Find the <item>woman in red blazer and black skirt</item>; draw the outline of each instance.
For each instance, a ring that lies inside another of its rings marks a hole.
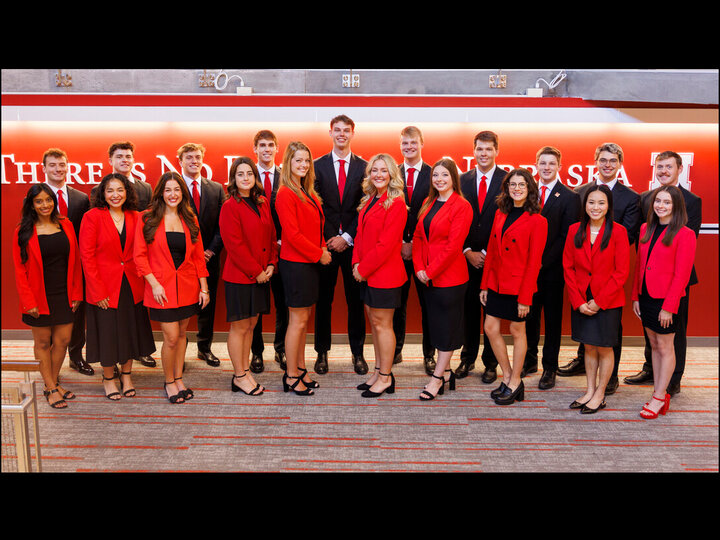
[[[112,400],[135,396],[136,392],[131,380],[133,359],[151,355],[156,349],[147,309],[143,304],[144,280],[138,276],[134,258],[135,230],[139,216],[135,191],[125,175],[114,173],[104,177],[95,191],[92,207],[84,216],[79,235],[80,253],[85,276],[87,311],[86,359],[91,363],[100,363],[103,369],[103,384],[106,397]],[[115,368],[119,365],[122,396],[113,381],[116,377]]]
[[[430,381],[420,395],[420,400],[430,400],[444,393],[444,385],[448,381],[450,390],[455,389],[455,375],[450,369],[450,362],[453,352],[463,345],[463,302],[469,276],[466,261],[462,251],[473,217],[472,206],[463,198],[460,186],[458,168],[451,158],[443,158],[434,164],[431,171],[431,183],[428,196],[419,211],[417,226],[414,233],[412,251],[414,269],[419,280],[426,287],[423,292],[426,301],[431,344],[438,350],[436,365]],[[450,375],[445,379],[446,371]]]
[[[547,221],[540,213],[538,188],[530,172],[522,167],[509,172],[503,180],[497,200],[498,209],[495,215],[487,250],[481,284],[480,300],[486,311],[484,329],[503,372],[503,382],[490,394],[498,405],[505,405],[524,400],[524,387],[521,376],[527,346],[525,327],[525,319],[532,303],[532,297],[537,289],[537,280],[547,236]],[[504,339],[501,334],[501,320],[510,320],[510,331],[513,338],[513,358],[511,366]]]
[[[687,216],[683,195],[676,186],[662,186],[651,193],[647,222],[641,226],[639,244],[632,289],[633,311],[641,319],[648,336],[652,350],[654,388],[651,400],[644,405],[640,414],[644,419],[654,419],[660,414],[666,414],[670,401],[670,395],[666,390],[675,367],[674,338],[676,321],[672,318],[677,312],[681,297],[685,295],[695,257],[696,238],[692,230],[686,226]]]
[[[83,299],[83,288],[81,264],[75,232],[71,221],[58,213],[56,195],[45,183],[30,186],[23,202],[20,223],[15,231],[13,245],[13,260],[23,322],[31,327],[34,343],[34,351],[45,386],[44,395],[52,408],[67,408],[67,401],[75,397],[73,393],[62,388],[59,383],[59,374],[71,336],[73,324],[73,314]]]
[[[624,285],[629,274],[629,243],[626,228],[613,220],[613,199],[611,191],[604,185],[598,184],[586,190],[583,197],[581,219],[569,228],[563,255],[564,274],[571,311],[572,338],[585,345],[585,364],[587,387],[585,394],[571,403],[570,409],[580,409],[581,414],[592,414],[605,407],[605,389],[611,377],[614,365],[613,348],[617,343],[625,296]]]
[[[277,192],[275,207],[281,226],[281,242],[278,265],[285,292],[289,315],[288,327],[286,335],[286,372],[283,376],[283,391],[292,391],[299,395],[312,395],[319,384],[309,378],[305,364],[305,341],[309,317],[318,298],[320,282],[318,264],[328,265],[332,260],[323,236],[324,216],[321,206],[321,200],[315,189],[315,176],[311,151],[303,142],[295,141],[289,144],[285,151],[280,177],[280,186]]]
[[[372,330],[375,355],[375,372],[366,383],[361,384],[356,388],[363,390],[362,397],[378,397],[384,392],[393,393],[395,389],[395,380],[391,370],[394,358],[395,344],[395,334],[393,326],[394,309],[401,305],[401,287],[408,280],[401,254],[402,238],[407,218],[407,209],[404,196],[404,182],[399,169],[393,158],[387,154],[378,154],[369,160],[362,186],[364,194],[359,206],[357,234],[354,239],[353,262],[353,275],[361,285],[361,294]]]
[[[170,403],[180,403],[193,398],[193,392],[185,386],[182,377],[186,346],[186,330],[190,318],[207,305],[209,299],[204,251],[197,218],[189,203],[190,195],[186,184],[177,172],[169,172],[162,175],[154,189],[149,208],[141,214],[136,227],[135,236],[134,257],[139,275],[145,278],[144,304],[149,310],[150,319],[159,322],[163,335],[161,356],[165,378],[164,389]]]
[[[249,369],[251,344],[259,315],[269,313],[270,307],[270,281],[277,263],[277,243],[275,230],[270,211],[270,203],[259,180],[258,168],[250,158],[242,156],[235,159],[230,168],[227,190],[229,197],[223,205],[219,216],[219,228],[227,254],[223,271],[227,316],[230,327],[227,342],[228,350],[234,373],[231,383],[231,390],[255,396],[261,395],[265,389],[255,381]]]

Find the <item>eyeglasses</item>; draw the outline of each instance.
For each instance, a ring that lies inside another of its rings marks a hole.
[[[521,188],[523,189],[527,188],[527,183],[524,182],[520,183],[516,183],[512,182],[508,184],[508,185],[510,189],[517,189]]]

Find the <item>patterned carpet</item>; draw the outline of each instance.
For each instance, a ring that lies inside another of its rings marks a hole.
[[[688,352],[688,362],[681,393],[673,398],[668,414],[656,420],[643,420],[638,415],[653,387],[623,385],[622,378],[640,371],[642,349],[626,346],[620,368],[621,388],[607,399],[607,408],[594,415],[581,415],[567,406],[584,392],[585,376],[558,377],[555,389],[544,391],[536,389],[541,372],[526,377],[525,401],[504,407],[495,405],[488,394],[498,384],[486,385],[480,380],[481,364],[466,378],[458,381],[457,389],[426,403],[417,398],[428,378],[423,371],[420,345],[406,345],[403,362],[394,367],[397,392],[374,399],[361,398],[355,386],[367,378],[353,373],[348,345],[334,345],[329,355],[330,373],[312,376],[322,385],[310,398],[282,392],[280,367],[272,359],[271,348],[266,348],[265,371],[255,378],[268,389],[258,398],[230,392],[231,367],[224,342],[213,346],[222,366],[215,368],[195,359],[195,344],[189,344],[184,382],[195,391],[195,400],[173,406],[164,398],[161,367],[151,368],[135,366],[133,377],[139,396],[112,403],[103,396],[100,373],[88,378],[64,366],[61,376],[64,386],[78,395],[64,411],[50,408],[42,395],[42,382],[37,372],[30,375],[37,383],[42,472],[549,472],[718,472],[718,348],[693,346]],[[2,341],[2,360],[32,356],[31,341]],[[3,387],[23,381],[22,372],[2,372]],[[568,363],[577,348],[572,345],[562,347],[560,365]],[[3,449],[3,471],[15,469]],[[372,346],[365,347],[367,361],[373,369]],[[311,345],[307,347],[308,366],[315,362]],[[6,444],[6,423],[3,419],[3,448]],[[459,363],[457,351],[451,365]]]

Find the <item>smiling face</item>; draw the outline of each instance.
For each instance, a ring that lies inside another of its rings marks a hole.
[[[200,178],[203,162],[203,153],[199,150],[193,150],[191,151],[187,151],[183,153],[179,161],[183,172],[187,177],[195,179]]]
[[[528,186],[527,181],[523,176],[515,175],[508,179],[508,192],[511,199],[513,200],[514,206],[519,207],[523,206],[528,196]]]
[[[560,164],[556,155],[550,154],[542,154],[538,159],[536,165],[540,181],[544,184],[548,184],[554,181],[557,177],[560,168]]]
[[[53,211],[55,207],[53,199],[47,192],[41,191],[38,195],[33,198],[33,208],[39,217],[49,218]]]
[[[134,155],[132,150],[118,148],[113,153],[109,160],[109,162],[112,167],[113,171],[128,177],[130,176],[134,163]]]
[[[406,163],[410,165],[415,165],[421,158],[421,152],[423,145],[419,137],[402,136],[400,146],[401,152]]]
[[[171,179],[166,182],[163,191],[163,199],[167,207],[172,208],[176,208],[182,201],[182,190],[179,183],[175,179]]]
[[[390,181],[390,174],[385,160],[381,159],[377,159],[372,165],[370,172],[370,180],[376,189],[378,194],[382,194],[386,191]]]
[[[45,174],[48,181],[53,185],[57,187],[62,187],[66,179],[67,173],[67,161],[65,157],[48,155],[45,159],[43,166],[43,171]]]
[[[127,199],[127,195],[124,184],[119,180],[110,180],[105,187],[104,192],[105,200],[111,208],[117,209],[121,208]]]
[[[235,182],[240,196],[245,197],[249,196],[250,192],[256,183],[256,178],[251,166],[245,163],[241,163],[237,168],[235,175]]]
[[[598,222],[603,221],[608,211],[608,203],[607,196],[601,191],[597,190],[590,193],[586,202],[586,212],[590,218],[591,222],[600,223]]]
[[[623,163],[619,160],[619,156],[607,151],[601,151],[596,161],[596,166],[601,180],[604,184],[610,182],[616,178]]]
[[[308,173],[311,164],[310,155],[306,150],[297,150],[294,154],[290,161],[290,169],[291,175],[296,182],[299,182]]]
[[[333,142],[334,147],[337,151],[344,152],[348,150],[352,139],[354,135],[354,131],[352,126],[342,121],[339,121],[334,123],[330,131],[330,135]]]
[[[445,167],[441,165],[436,165],[433,170],[431,179],[433,187],[436,189],[440,197],[445,198],[453,193],[452,176],[449,170]]]
[[[656,161],[655,166],[655,176],[659,183],[664,186],[669,185],[677,185],[679,180],[679,176],[683,169],[683,167],[678,165],[676,159],[671,157],[671,158]]]
[[[495,161],[498,154],[498,151],[491,141],[487,141],[477,140],[474,150],[474,155],[478,168],[483,172],[487,172],[495,165]]]
[[[254,149],[254,153],[256,154],[258,161],[264,169],[270,169],[274,164],[276,155],[278,150],[275,141],[270,139],[259,139]]]
[[[657,193],[653,206],[654,211],[658,218],[661,224],[665,224],[669,222],[672,216],[673,210],[673,204],[671,195],[666,191],[661,191]]]

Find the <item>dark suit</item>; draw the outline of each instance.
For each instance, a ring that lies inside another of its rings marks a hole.
[[[569,227],[579,220],[579,197],[573,190],[566,187],[558,178],[541,211],[541,215],[546,218],[548,225],[547,239],[542,258],[542,265],[537,282],[538,290],[533,296],[532,306],[526,320],[527,349],[524,365],[526,369],[537,367],[541,320],[541,312],[544,312],[545,329],[542,356],[542,363],[544,371],[557,371],[562,331],[562,320],[564,281],[562,260],[564,247]]]
[[[220,212],[225,199],[225,195],[223,187],[220,183],[203,178],[200,179],[200,208],[198,212],[193,199],[191,190],[190,204],[198,219],[204,250],[211,250],[214,254],[206,263],[208,274],[207,281],[210,299],[208,305],[199,312],[197,322],[198,326],[197,339],[198,351],[209,353],[212,343],[218,282],[220,275],[220,254],[223,248],[223,241],[220,233],[219,220]]]
[[[616,223],[620,223],[626,229],[630,246],[637,243],[640,227],[643,221],[641,215],[639,204],[640,197],[637,192],[621,183],[620,181],[616,181],[611,191],[613,198],[613,218]],[[620,324],[618,343],[614,348],[614,368],[611,378],[617,378],[618,370],[622,348],[622,324]],[[579,196],[580,212],[586,211],[582,206],[583,197],[588,188],[597,184],[594,180],[586,184],[580,186],[575,189]],[[578,348],[578,359],[584,362],[584,348],[582,343]]]
[[[423,356],[431,359],[434,355],[434,349],[430,342],[425,299],[422,294],[423,286],[415,274],[412,259],[403,261],[409,279],[401,288],[401,306],[394,311],[393,326],[396,340],[395,355],[400,354],[404,345],[406,333],[407,303],[411,281],[414,281],[421,309],[422,339]],[[409,207],[406,225],[403,235],[403,242],[408,243],[412,241],[417,221],[418,212],[429,192],[431,167],[424,163],[414,179],[413,185],[412,196],[408,196],[407,184],[404,189],[406,205]],[[407,181],[404,164],[400,168],[401,173]]]
[[[461,175],[460,180],[462,192],[470,204],[473,210],[473,220],[464,247],[473,251],[487,250],[497,206],[495,199],[500,192],[500,187],[507,172],[497,166],[491,179],[482,209],[478,205],[477,175],[479,171],[476,167]],[[480,336],[483,332],[482,318],[481,312],[482,306],[479,299],[480,285],[483,274],[483,267],[478,269],[468,263],[469,278],[464,307],[465,311],[465,341],[461,353],[461,361],[467,364],[474,364],[479,351],[480,341]],[[491,346],[485,341],[481,357],[486,368],[494,369],[498,364]]]
[[[271,288],[275,305],[275,323],[274,350],[278,353],[284,353],[285,349],[285,337],[287,330],[289,314],[285,301],[285,293],[281,277],[276,267],[270,281]],[[280,240],[282,231],[275,207],[275,201],[280,183],[280,169],[274,166],[270,203],[271,213],[275,228],[277,239]],[[262,314],[258,316],[258,320],[254,330],[251,348],[252,354],[262,357],[264,349],[264,344],[262,334]],[[260,173],[260,181],[264,186],[264,179],[262,171]]]
[[[330,251],[333,261],[320,269],[322,286],[316,307],[315,318],[315,350],[319,353],[325,353],[331,348],[331,309],[339,268],[342,272],[348,316],[348,334],[352,355],[362,355],[366,330],[364,309],[359,290],[359,286],[352,274],[352,262],[353,248],[350,246],[341,253]],[[358,223],[358,206],[363,194],[362,185],[367,162],[354,154],[350,155],[347,170],[345,187],[341,201],[331,152],[315,160],[314,167],[316,176],[315,187],[322,200],[322,208],[325,218],[325,222],[323,234],[326,241],[342,232],[354,238]]]
[[[679,384],[683,376],[686,360],[688,312],[689,312],[689,298],[690,286],[698,283],[694,264],[693,266],[689,282],[685,292],[685,296],[681,298],[677,313],[674,317],[676,324],[676,330],[674,340],[674,346],[676,361],[675,369],[669,384]],[[684,198],[688,219],[686,226],[692,230],[698,238],[702,220],[702,199],[678,184],[680,190]],[[640,210],[645,222],[650,208],[650,197],[652,189],[641,194],[640,199]],[[642,369],[652,373],[651,347],[645,331],[645,347],[644,352],[645,362]]]
[[[82,362],[82,350],[86,341],[86,337],[85,327],[86,323],[85,310],[85,302],[81,302],[73,315],[73,326],[71,339],[68,345],[68,352],[70,360],[74,362]],[[89,210],[90,204],[88,195],[83,192],[66,185],[68,193],[68,217],[73,225],[77,237],[79,237],[81,223],[84,215]],[[83,292],[85,287],[84,278],[83,280]]]

